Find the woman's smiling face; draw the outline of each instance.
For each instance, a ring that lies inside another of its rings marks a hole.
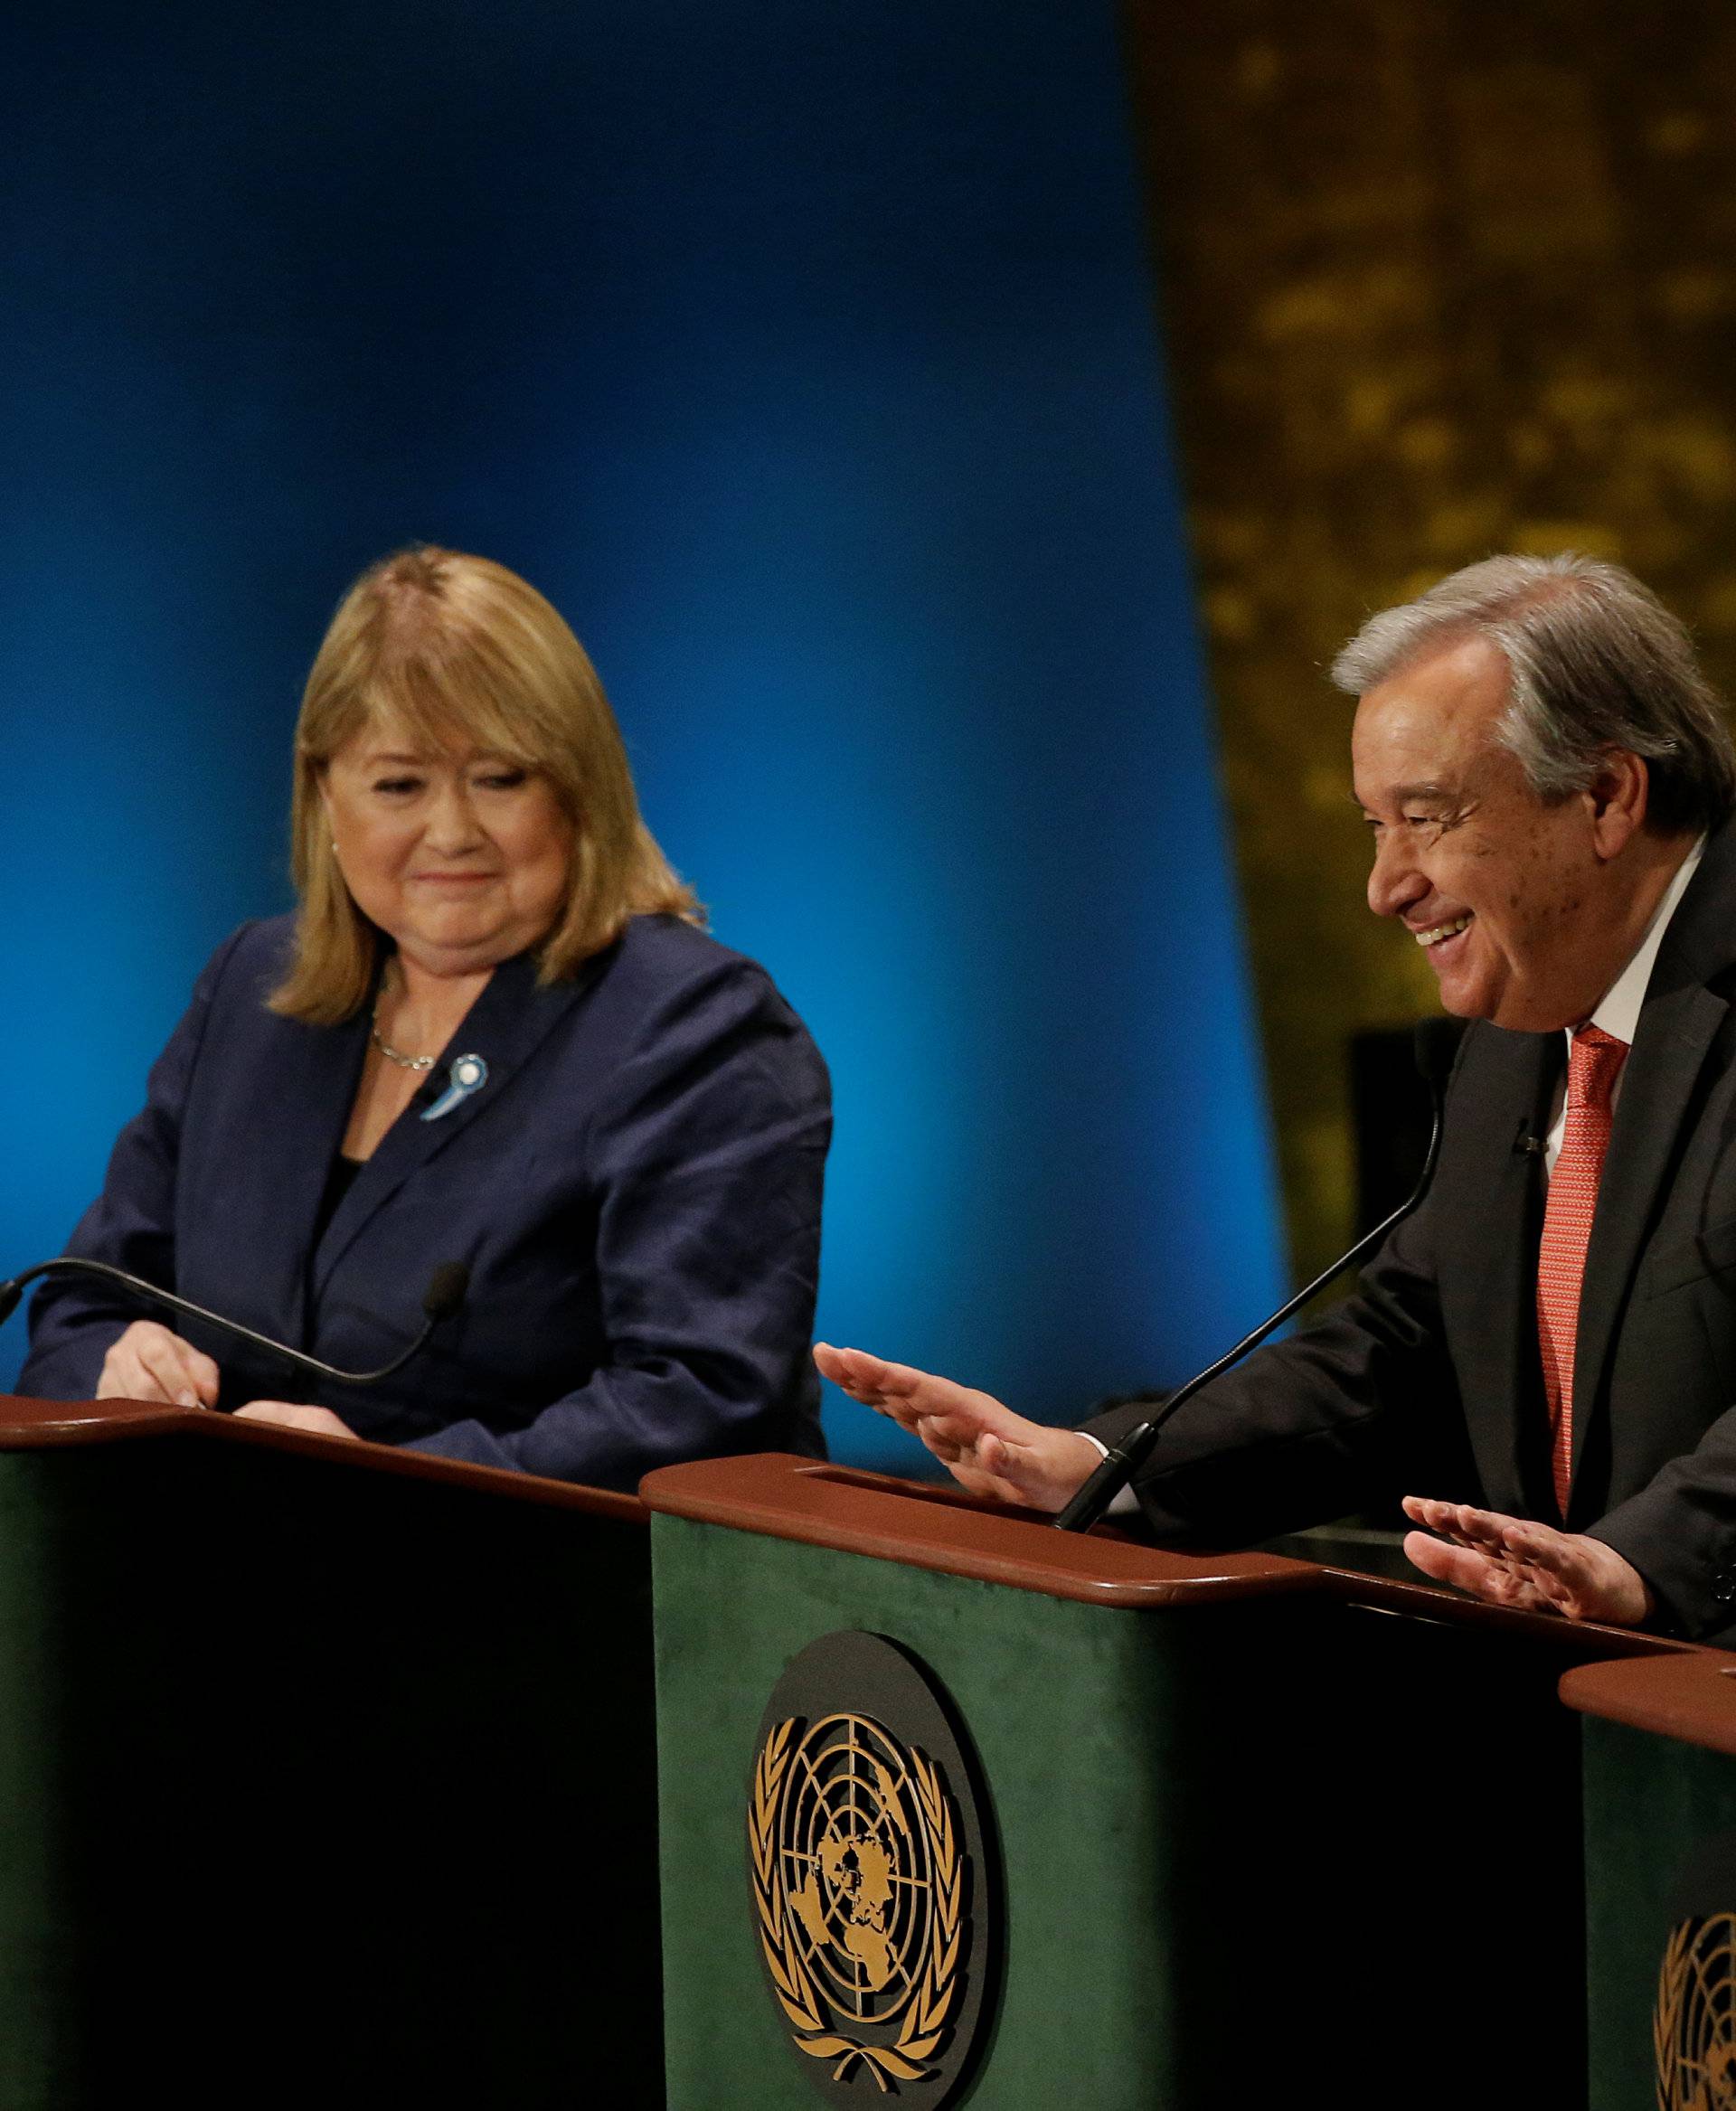
[[[573,827],[548,780],[533,769],[462,741],[433,749],[389,719],[357,733],[331,757],[323,776],[322,792],[341,870],[357,906],[416,965],[439,975],[475,973],[528,949],[547,935],[565,906],[573,846]]]

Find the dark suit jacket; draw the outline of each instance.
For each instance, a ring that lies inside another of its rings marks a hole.
[[[760,967],[672,918],[639,918],[574,980],[542,989],[527,957],[501,965],[456,1034],[449,1054],[479,1053],[489,1066],[484,1088],[436,1121],[420,1119],[448,1081],[442,1062],[360,1173],[316,1247],[312,1230],[362,1070],[370,1022],[315,1028],[270,1014],[261,999],[283,972],[289,919],[246,926],[217,952],[150,1079],[147,1106],[119,1136],[102,1195],[79,1225],[68,1251],[114,1262],[344,1369],[377,1367],[413,1338],[431,1270],[449,1259],[471,1271],[464,1308],[398,1376],[373,1389],[324,1383],[186,1325],[223,1370],[225,1406],[260,1397],[320,1400],[365,1437],[618,1488],[667,1460],[772,1447],[818,1453],[817,1383],[807,1355],[817,1277],[823,1162],[831,1133],[827,1074],[810,1038]],[[106,1350],[141,1308],[70,1279],[38,1292],[21,1390],[66,1399],[92,1395]]]
[[[1252,1540],[1407,1492],[1445,1497],[1559,1522],[1551,1485],[1534,1314],[1534,1279],[1543,1201],[1539,1159],[1522,1141],[1544,1134],[1564,1058],[1564,1036],[1518,1034],[1477,1023],[1465,1035],[1449,1088],[1443,1153],[1430,1197],[1385,1245],[1352,1296],[1323,1323],[1260,1352],[1179,1410],[1137,1487],[1149,1522],[1166,1541]],[[1736,824],[1713,835],[1661,946],[1623,1079],[1583,1278],[1576,1359],[1573,1477],[1567,1525],[1607,1540],[1645,1574],[1672,1622],[1695,1639],[1736,1638]],[[1110,1442],[1143,1412],[1127,1406],[1087,1426]]]

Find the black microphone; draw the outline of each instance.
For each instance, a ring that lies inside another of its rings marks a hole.
[[[1171,1394],[1154,1416],[1134,1427],[1109,1453],[1053,1522],[1059,1530],[1085,1531],[1101,1519],[1117,1495],[1150,1455],[1162,1427],[1183,1404],[1238,1362],[1347,1268],[1364,1258],[1421,1202],[1433,1179],[1441,1141],[1445,1088],[1466,1022],[1440,1016],[1418,1023],[1412,1032],[1416,1066],[1430,1089],[1433,1122],[1424,1166],[1414,1190],[1402,1204],[1227,1352]]]
[[[376,1370],[356,1372],[341,1370],[104,1262],[65,1256],[32,1268],[0,1285],[0,1324],[13,1313],[25,1286],[35,1278],[55,1274],[85,1274],[118,1286],[148,1303],[192,1316],[315,1374],[346,1384],[363,1385],[378,1382],[396,1373],[420,1351],[438,1324],[458,1312],[467,1293],[470,1274],[464,1265],[448,1261],[436,1266],[422,1298],[424,1325],[410,1344],[397,1357]]]

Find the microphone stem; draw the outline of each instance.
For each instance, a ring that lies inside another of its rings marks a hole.
[[[1109,1453],[1054,1520],[1056,1529],[1075,1532],[1087,1531],[1103,1517],[1112,1502],[1149,1456],[1165,1424],[1184,1404],[1248,1353],[1348,1268],[1366,1258],[1420,1203],[1433,1178],[1442,1136],[1444,1097],[1438,1084],[1433,1088],[1433,1119],[1422,1174],[1410,1196],[1392,1212],[1219,1359],[1173,1392],[1154,1415],[1133,1428]]]
[[[397,1372],[421,1349],[438,1322],[427,1318],[420,1332],[401,1353],[377,1370],[359,1373],[344,1371],[175,1294],[165,1290],[109,1264],[83,1258],[70,1260],[62,1258],[33,1267],[0,1287],[5,1312],[10,1313],[24,1286],[33,1280],[54,1273],[92,1274],[118,1284],[134,1296],[205,1323],[219,1331],[243,1339],[274,1357],[327,1379],[345,1384],[373,1384]]]

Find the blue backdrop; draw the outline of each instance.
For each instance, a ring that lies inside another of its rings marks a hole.
[[[8,999],[5,1269],[59,1248],[206,952],[240,917],[283,907],[288,741],[303,669],[347,578],[382,550],[421,537],[496,555],[548,591],[590,646],[626,728],[650,824],[711,905],[718,935],[768,963],[826,1051],[837,1091],[820,1332],[955,1371],[1057,1417],[1106,1387],[1180,1376],[1281,1294],[1270,1153],[1185,565],[1112,0],[954,0],[946,8],[842,0],[424,0],[274,9],[72,5],[13,20],[0,93],[11,201],[0,385],[13,433],[0,505],[9,612],[0,640],[9,790],[0,969]],[[834,1395],[831,1431],[845,1455],[913,1465],[906,1441]],[[0,1382],[23,1351],[18,1320],[0,1336]]]

